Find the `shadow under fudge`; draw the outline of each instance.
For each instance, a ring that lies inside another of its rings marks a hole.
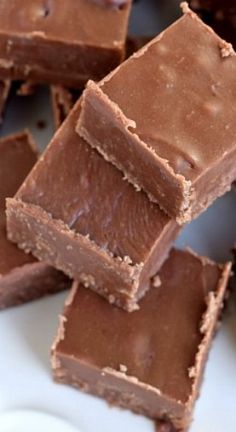
[[[99,80],[123,60],[129,15],[131,8],[131,0],[121,7],[113,7],[96,4],[96,1],[78,0],[52,0],[46,3],[41,0],[10,0],[1,4],[0,25],[0,73],[2,78],[11,79],[23,79],[44,83],[59,84],[79,88],[84,85],[89,78]]]
[[[191,423],[194,405],[199,393],[203,372],[210,346],[219,318],[231,270],[231,263],[218,265],[206,258],[200,257],[189,251],[179,251],[174,249],[161,269],[159,274],[161,285],[157,288],[153,287],[140,302],[140,309],[130,314],[110,305],[99,296],[75,282],[66,302],[64,311],[61,317],[58,333],[52,348],[52,367],[55,380],[59,382],[72,385],[86,392],[105,398],[109,403],[130,409],[162,422],[162,430],[175,432],[186,431]]]
[[[197,12],[204,22],[212,27],[221,37],[230,42],[234,45],[234,48],[236,48],[236,5],[235,0],[190,0],[190,7],[196,12]]]
[[[51,98],[52,108],[54,120],[55,129],[58,129],[64,121],[69,114],[73,106],[78,99],[81,94],[81,92],[77,90],[73,89],[69,89],[61,86],[57,86],[53,85],[55,86],[50,86]]]
[[[182,6],[185,13],[182,17],[143,48],[119,66],[99,83],[89,81],[82,98],[82,112],[76,130],[86,141],[126,174],[127,178],[134,184],[144,189],[152,200],[156,202],[181,224],[194,218],[207,208],[217,197],[229,190],[232,182],[236,177],[236,147],[235,143],[236,125],[235,121],[236,105],[236,56],[231,45],[222,40],[193,13],[184,2]]]
[[[7,239],[6,228],[5,201],[6,197],[14,196],[17,190],[37,160],[37,154],[36,149],[33,144],[32,139],[28,133],[24,132],[0,139],[0,309],[21,304],[46,295],[58,292],[69,287],[70,281],[65,275],[44,263],[37,262],[33,256],[25,253]]]
[[[176,222],[168,217],[156,204],[150,202],[144,192],[137,192],[123,177],[119,170],[107,162],[75,132],[75,126],[80,114],[80,101],[78,101],[61,127],[57,132],[46,150],[14,198],[7,200],[8,232],[9,238],[18,244],[20,248],[30,251],[39,259],[47,262],[106,297],[109,301],[125,308],[130,311],[137,308],[137,301],[143,296],[150,285],[150,277],[154,276],[168,255],[170,248],[180,229]]]
[[[10,81],[6,80],[0,80],[0,124],[2,123],[3,117],[4,112],[7,100],[9,95],[10,87]]]

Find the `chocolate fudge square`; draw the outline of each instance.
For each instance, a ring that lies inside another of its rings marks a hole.
[[[152,200],[156,202],[181,224],[194,218],[204,210],[218,197],[229,189],[232,182],[236,177],[236,121],[236,56],[231,45],[222,40],[191,11],[184,2],[182,6],[185,13],[182,17],[125,62],[98,84],[89,82],[83,96],[82,111],[76,130],[91,146],[95,147],[111,162],[121,169],[133,184],[144,189]]]
[[[123,60],[124,56],[128,20],[131,7],[131,0],[120,6],[108,5],[92,0],[2,0],[0,7],[0,75],[9,79],[20,79],[57,84],[74,87],[82,87],[89,78],[97,80],[102,78]]]
[[[150,289],[140,303],[140,309],[130,314],[110,305],[95,293],[76,283],[66,303],[55,342],[52,349],[52,364],[54,379],[59,382],[72,385],[84,391],[106,399],[109,403],[123,407],[148,416],[172,427],[164,430],[179,431],[187,430],[191,422],[194,404],[199,393],[203,372],[213,335],[217,326],[230,272],[230,264],[218,265],[189,251],[172,250],[159,275],[161,286]]]
[[[155,275],[168,255],[170,249],[180,229],[175,220],[170,218],[155,204],[150,202],[145,193],[136,191],[123,177],[122,173],[104,159],[75,132],[75,127],[80,114],[80,101],[78,101],[61,127],[57,132],[46,150],[14,198],[8,200],[7,206],[9,238],[23,249],[32,252],[34,256],[65,272],[69,276],[98,292],[110,301],[131,311],[137,308],[137,303],[149,287],[150,278]]]
[[[8,197],[13,196],[37,160],[37,154],[31,137],[26,131],[9,137],[0,139],[0,309],[16,305],[41,297],[47,294],[52,294],[69,287],[69,279],[60,272],[44,263],[37,262],[32,255],[26,254],[7,239],[6,232],[5,199]]]

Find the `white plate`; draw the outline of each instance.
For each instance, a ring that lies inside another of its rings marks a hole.
[[[72,426],[68,423],[61,419],[48,414],[42,413],[35,411],[25,410],[21,410],[17,411],[13,410],[14,411],[9,411],[1,415],[0,419],[1,432],[40,432],[44,431],[57,432],[80,432],[78,429]]]
[[[44,412],[64,419],[83,432],[153,432],[153,422],[126,411],[108,407],[106,403],[94,397],[83,394],[72,388],[52,383],[49,359],[50,347],[55,334],[58,322],[57,317],[62,308],[66,293],[58,295],[20,307],[5,311],[0,313],[0,432],[4,432],[4,419],[1,415],[6,412],[14,419],[14,414],[8,410],[28,409]],[[190,432],[236,432],[236,316],[235,299],[232,298],[221,329],[213,345],[206,371],[204,384],[196,408],[194,422]],[[185,228],[177,242],[180,247],[190,246],[198,252],[209,256],[217,260],[225,260],[229,258],[229,252],[236,239],[236,192],[232,191],[216,202],[205,214]],[[18,98],[11,101],[1,134],[6,134],[29,126],[41,148],[48,142],[52,132],[51,114],[46,91],[31,98]],[[178,1],[170,0],[138,0],[132,18],[131,31],[141,34],[152,34],[161,30],[180,14],[177,5]],[[37,129],[37,120],[47,120],[47,127],[41,130]],[[44,432],[52,432],[47,428],[40,428]]]

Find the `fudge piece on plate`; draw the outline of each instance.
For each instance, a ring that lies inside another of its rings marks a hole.
[[[104,398],[112,404],[127,408],[173,426],[173,430],[185,430],[191,422],[194,404],[198,396],[204,368],[212,339],[217,326],[230,272],[230,264],[218,265],[206,258],[200,257],[189,251],[173,250],[159,273],[159,286],[153,287],[140,302],[140,309],[130,314],[109,304],[96,294],[75,282],[71,293],[66,303],[55,342],[52,349],[52,364],[55,381],[72,385],[82,390]]]

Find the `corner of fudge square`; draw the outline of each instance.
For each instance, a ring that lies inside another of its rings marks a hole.
[[[83,88],[89,78],[99,80],[123,61],[125,54],[125,47],[129,18],[131,10],[132,0],[124,1],[122,5],[112,2],[89,0],[52,0],[48,1],[36,0],[8,0],[1,2],[0,27],[0,72],[2,78],[12,80],[30,80],[37,83],[56,84],[73,88]]]
[[[207,208],[215,199],[229,190],[232,182],[236,176],[236,144],[235,140],[236,128],[235,118],[236,112],[236,56],[231,44],[223,40],[194,13],[186,4],[182,2],[183,16],[118,67],[100,82],[89,81],[82,97],[82,111],[76,127],[77,133],[100,152],[103,156],[121,170],[133,185],[144,190],[152,201],[155,202],[180,224],[191,221]]]
[[[33,254],[36,258],[47,263],[100,294],[109,301],[129,311],[138,309],[138,302],[150,288],[150,281],[156,274],[165,260],[180,230],[180,226],[154,203],[150,201],[144,191],[137,192],[129,182],[125,181],[121,172],[107,161],[75,132],[75,127],[81,111],[80,99],[76,104],[23,184],[14,197],[7,200],[7,226],[9,239],[18,245],[22,249]],[[60,175],[57,174],[60,166]]]
[[[109,304],[98,294],[86,289],[83,285],[75,282],[61,317],[57,335],[52,348],[52,368],[55,381],[73,386],[81,390],[103,398],[110,404],[126,408],[155,420],[161,426],[161,430],[171,432],[186,432],[192,422],[194,405],[199,395],[204,370],[211,343],[220,319],[231,271],[231,263],[218,264],[189,250],[182,251],[173,249],[159,272],[161,285],[158,289],[154,287],[148,291],[140,303],[140,308],[131,314]]]

